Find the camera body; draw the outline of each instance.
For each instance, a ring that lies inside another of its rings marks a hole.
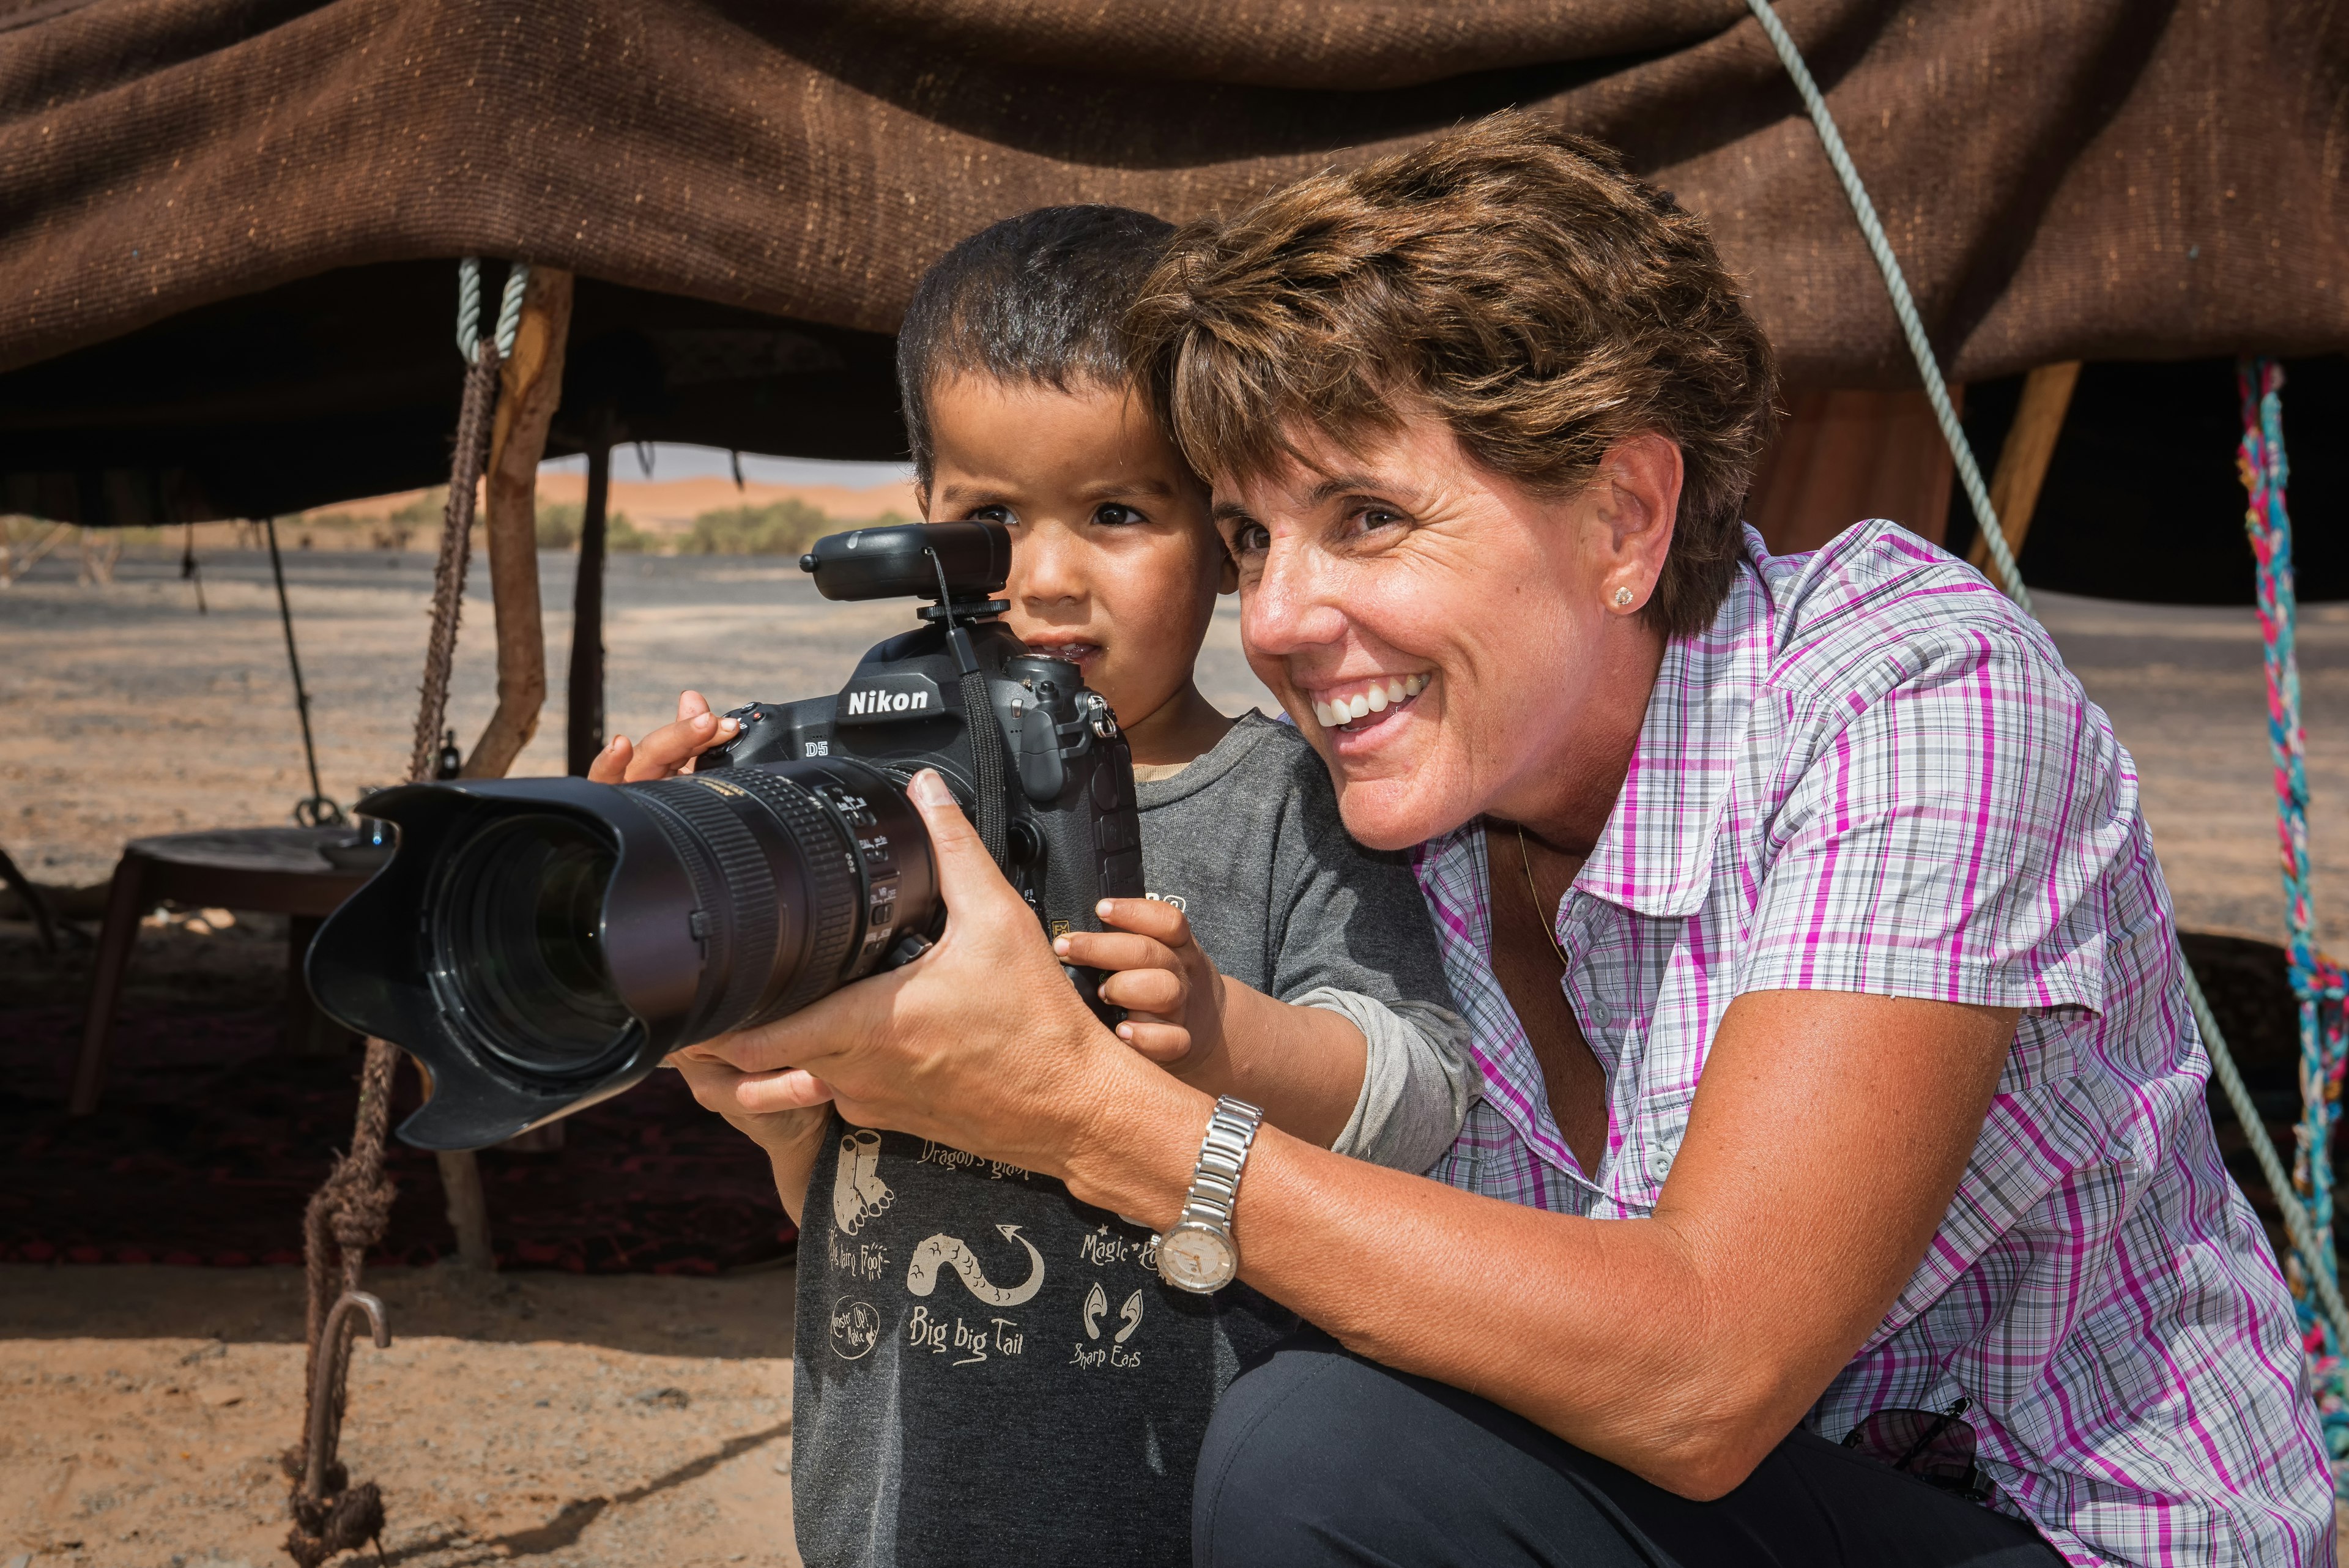
[[[1106,703],[1071,662],[1032,655],[999,620],[1010,544],[1002,525],[975,522],[859,530],[822,539],[802,563],[828,598],[933,597],[920,626],[870,650],[843,690],[829,697],[737,708],[740,732],[684,776],[619,786],[560,777],[414,784],[367,796],[359,811],[398,826],[400,843],[387,865],[321,927],[305,970],[319,1006],[348,1026],[402,1045],[426,1070],[431,1096],[398,1131],[418,1147],[458,1149],[491,1144],[627,1089],[678,1048],[793,1012],[843,985],[918,956],[945,926],[932,843],[904,788],[925,767],[941,774],[1047,932],[1100,929],[1098,899],[1142,894],[1142,861],[1130,752]],[[1107,1022],[1122,1015],[1098,997],[1100,972],[1068,969],[1080,994]]]
[[[741,726],[735,740],[701,756],[697,775],[722,781],[730,769],[839,759],[857,761],[903,781],[925,767],[938,772],[974,819],[983,816],[994,794],[1004,815],[1002,869],[1050,935],[1102,929],[1094,908],[1102,898],[1143,896],[1142,865],[1130,751],[1103,698],[1085,687],[1077,665],[1031,654],[1009,629],[991,618],[964,627],[982,680],[976,687],[963,679],[946,626],[927,625],[873,648],[838,694],[784,703],[752,702],[729,711]],[[1008,754],[1002,778],[991,782],[978,754],[981,722],[991,722]],[[1099,1015],[1113,1023],[1123,1013],[1098,1000],[1099,972],[1071,967],[1069,976]],[[860,852],[877,859],[891,846],[860,839]],[[957,616],[990,613],[983,603],[957,607]],[[984,712],[973,711],[973,692],[983,693]]]

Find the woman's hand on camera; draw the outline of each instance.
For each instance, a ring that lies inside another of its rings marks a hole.
[[[674,1052],[664,1063],[682,1073],[698,1103],[719,1115],[772,1154],[807,1137],[810,1126],[820,1128],[828,1117],[831,1089],[807,1073],[792,1069],[744,1073],[718,1053],[728,1038],[723,1036]]]
[[[900,1131],[1042,1174],[1067,1178],[1081,1199],[1165,1221],[1177,1207],[1208,1108],[1205,1097],[1147,1064],[1100,1025],[1070,985],[1031,909],[999,872],[942,780],[926,770],[907,790],[926,823],[949,919],[936,946],[911,962],[847,986],[786,1017],[710,1042],[705,1047],[749,1075],[798,1067],[818,1075],[852,1125]],[[1164,1190],[1118,1191],[1086,1186],[1086,1168],[1130,1164],[1137,1137],[1129,1127],[1112,1137],[1101,1132],[1104,1105],[1127,1113],[1108,1120],[1165,1131]]]
[[[697,757],[712,746],[731,741],[739,732],[739,722],[714,714],[707,700],[698,691],[687,691],[679,696],[677,720],[648,733],[639,744],[623,734],[616,735],[590,765],[587,777],[593,782],[616,784],[660,779],[693,773]]]
[[[796,1224],[800,1219],[802,1201],[829,1121],[830,1089],[808,1075],[792,1069],[749,1074],[735,1068],[711,1048],[722,1042],[706,1042],[671,1054],[664,1064],[680,1071],[698,1104],[718,1114],[766,1152],[773,1167],[779,1196]]]
[[[1167,902],[1145,898],[1102,899],[1096,911],[1111,930],[1101,932],[1071,931],[1056,940],[1053,950],[1068,963],[1111,971],[1101,986],[1102,998],[1129,1013],[1114,1033],[1141,1054],[1182,1077],[1207,1068],[1223,1054],[1225,984],[1214,963],[1194,940],[1185,913]]]

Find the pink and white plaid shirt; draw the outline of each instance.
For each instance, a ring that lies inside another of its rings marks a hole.
[[[2073,1563],[2303,1565],[2333,1562],[2333,1485],[2302,1374],[2292,1308],[2260,1224],[2220,1162],[2204,1098],[2209,1063],[2183,993],[2169,901],[2139,807],[2134,764],[2040,628],[1966,566],[1894,524],[1855,526],[1816,554],[1772,559],[1750,528],[1732,595],[1707,632],[1669,645],[1619,802],[1557,916],[1566,995],[1609,1081],[1609,1130],[1599,1168],[1584,1173],[1557,1131],[1531,1048],[1490,967],[1489,874],[1475,826],[1424,845],[1417,867],[1484,1075],[1483,1096],[1434,1178],[1509,1200],[1602,1219],[1647,1215],[1670,1171],[1716,1027],[1741,992],[1786,989],[1865,992],[2026,1009],[1981,1137],[1928,1255],[1873,1334],[1806,1418],[1834,1440],[1879,1408],[1943,1409],[1963,1397],[1999,1508],[2029,1520]]]

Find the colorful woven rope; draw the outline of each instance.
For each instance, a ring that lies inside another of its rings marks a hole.
[[[2289,974],[2299,1012],[2302,1115],[2296,1130],[2293,1184],[2307,1208],[2316,1243],[2313,1258],[2297,1250],[2286,1267],[2298,1305],[2329,1446],[2336,1459],[2349,1458],[2349,1371],[2342,1360],[2342,1324],[2328,1322],[2311,1302],[2311,1271],[2319,1270],[2337,1285],[2339,1266],[2333,1239],[2333,1137],[2337,1125],[2344,1065],[2349,1064],[2349,990],[2342,969],[2316,951],[2310,881],[2307,817],[2308,794],[2295,644],[2296,600],[2287,493],[2289,472],[2281,421],[2282,365],[2271,358],[2239,360],[2238,375],[2243,425],[2238,467],[2250,498],[2245,524],[2257,566],[2257,599],[2263,637],[2271,744],[2278,812],[2280,862],[2285,893]]]

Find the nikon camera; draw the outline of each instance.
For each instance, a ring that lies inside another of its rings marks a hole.
[[[367,796],[358,810],[398,826],[399,846],[385,867],[324,924],[307,957],[307,979],[320,1007],[352,1028],[400,1044],[424,1066],[430,1096],[398,1135],[422,1148],[481,1147],[627,1089],[677,1048],[792,1012],[849,982],[919,956],[945,924],[931,843],[905,788],[920,768],[940,773],[1048,933],[1099,929],[1097,900],[1143,892],[1131,753],[1107,704],[1070,661],[1031,655],[1000,621],[1010,542],[1000,524],[968,522],[864,529],[822,538],[800,564],[833,600],[922,596],[921,626],[873,649],[836,696],[737,708],[738,735],[680,778],[616,786],[570,777],[415,784]],[[1098,998],[1099,972],[1070,968],[1071,980],[1105,1022],[1121,1015]]]

